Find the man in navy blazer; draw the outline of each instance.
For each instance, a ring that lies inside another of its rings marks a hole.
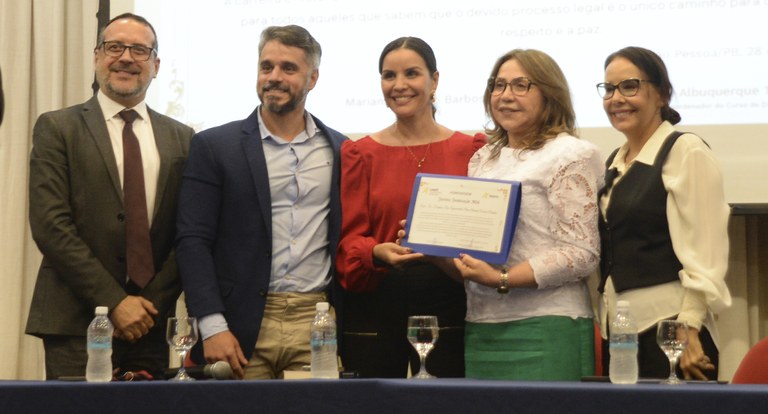
[[[280,378],[285,370],[297,370],[310,363],[309,329],[318,301],[338,302],[339,286],[333,277],[335,253],[340,231],[340,206],[339,191],[340,167],[339,148],[345,137],[304,110],[307,93],[316,85],[321,53],[320,45],[306,30],[298,26],[265,28],[260,40],[257,91],[262,104],[247,118],[201,132],[194,136],[180,194],[177,227],[177,256],[189,313],[199,319],[204,362],[228,361],[238,378]],[[199,346],[193,350],[193,360],[203,364]]]

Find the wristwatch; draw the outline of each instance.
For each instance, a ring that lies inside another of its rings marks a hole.
[[[508,294],[510,290],[508,284],[508,273],[507,269],[502,269],[500,275],[500,280],[499,285],[496,290],[500,294]]]

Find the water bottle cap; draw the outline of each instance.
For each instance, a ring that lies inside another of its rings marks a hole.
[[[318,302],[316,305],[316,310],[319,311],[328,311],[329,309],[329,303],[327,302]]]
[[[617,308],[625,308],[625,309],[630,307],[630,302],[626,300],[619,300],[621,301],[617,301]]]
[[[97,306],[95,309],[95,315],[104,315],[104,316],[108,314],[108,307],[106,306]]]

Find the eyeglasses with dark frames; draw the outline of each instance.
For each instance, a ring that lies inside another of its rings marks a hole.
[[[596,86],[599,96],[605,100],[612,98],[617,89],[621,95],[625,97],[632,97],[636,95],[640,88],[640,83],[649,81],[636,78],[630,78],[621,81],[616,84],[613,84],[608,82],[598,83]]]
[[[134,60],[141,61],[148,61],[153,53],[157,53],[155,49],[142,45],[126,45],[117,41],[104,41],[100,46],[104,51],[105,54],[112,57],[119,57],[123,55],[126,49],[130,49],[130,54]]]
[[[488,81],[488,88],[494,96],[502,95],[504,93],[508,86],[513,94],[517,96],[525,96],[529,91],[531,87],[536,84],[526,77],[518,77],[513,79],[508,82],[505,79],[492,77]]]

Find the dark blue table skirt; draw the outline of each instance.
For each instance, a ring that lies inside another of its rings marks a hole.
[[[645,414],[768,413],[768,385],[689,384],[677,386],[650,384],[623,386],[606,383],[570,383],[481,381],[457,379],[417,380],[374,380],[350,379],[346,380],[198,381],[189,383],[150,382],[91,384],[83,382],[0,381],[0,414],[31,413],[83,414],[92,413],[322,413],[397,413],[441,414],[446,413],[498,413],[611,414],[640,413]]]

